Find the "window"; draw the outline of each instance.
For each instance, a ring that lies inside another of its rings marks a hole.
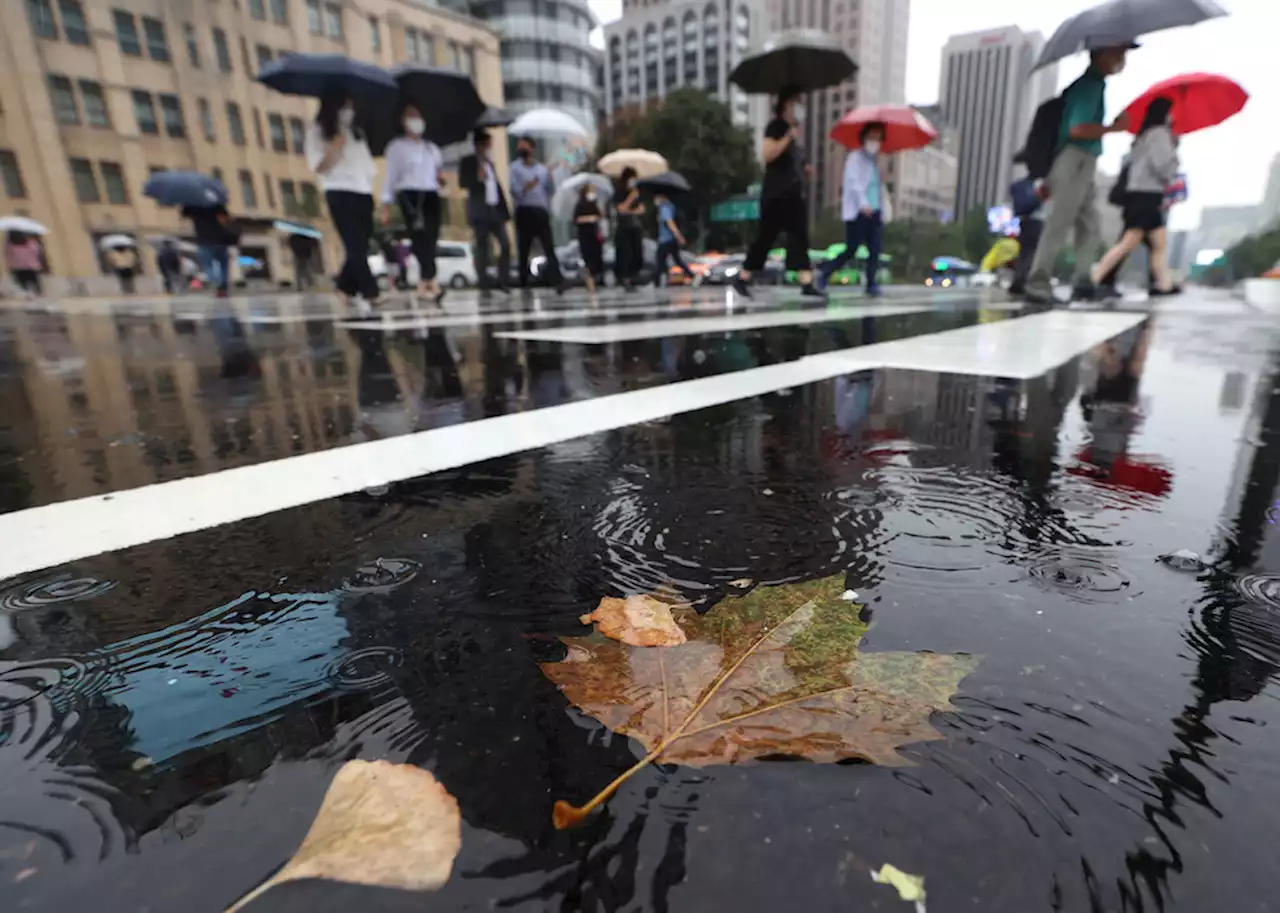
[[[13,152],[6,150],[0,150],[0,181],[3,185],[6,196],[10,199],[20,199],[26,197],[26,191],[16,156]]]
[[[370,15],[368,19],[371,36],[371,49],[374,54],[380,54],[382,46],[379,22],[378,17]]]
[[[293,181],[285,180],[280,180],[280,195],[282,207],[286,214],[291,215],[296,215],[299,210],[299,204],[295,185]]]
[[[333,3],[325,4],[325,26],[328,37],[332,39],[341,39],[343,34],[341,7]]]
[[[97,82],[81,79],[79,85],[85,122],[90,126],[100,128],[107,128],[111,126],[109,112],[102,87]]]
[[[213,167],[210,172],[212,177],[219,182],[223,184],[223,170],[219,167]]]
[[[274,186],[269,174],[264,172],[263,177],[263,186],[265,193],[267,204],[267,208],[274,210],[276,206],[274,190]]]
[[[212,32],[217,60],[220,71],[228,73],[232,72],[232,66],[227,38],[225,31],[219,28],[214,28]]]
[[[58,32],[50,0],[27,0],[26,5],[33,30],[38,37],[53,39],[58,39]]]
[[[148,17],[142,17],[142,21],[148,49],[148,53],[152,60],[163,62],[167,62],[171,59],[163,24],[160,20]]]
[[[319,198],[315,185],[309,182],[303,182],[301,185],[301,205],[303,214],[312,217],[318,215],[320,211]]]
[[[434,42],[432,36],[424,32],[419,32],[413,29],[406,29],[406,49],[410,60],[430,66],[435,66]]]
[[[292,151],[297,154],[303,154],[305,145],[305,129],[302,120],[295,117],[291,117],[288,122],[291,141]]]
[[[242,65],[246,73],[252,73],[253,67],[250,55],[248,41],[241,35],[239,42],[242,59]]]
[[[278,114],[268,114],[268,126],[272,151],[278,152],[288,152],[288,142],[286,134],[284,118]]]
[[[166,134],[172,138],[182,138],[186,136],[184,117],[180,101],[177,96],[163,94],[159,96],[163,120]]]
[[[69,43],[79,45],[90,45],[90,39],[82,5],[80,0],[60,0],[59,5],[63,30],[66,39]]]
[[[320,0],[306,0],[308,28],[309,33],[313,35],[323,35],[324,33]]]
[[[455,71],[461,71],[461,58],[460,49],[457,43],[451,40],[448,44],[449,57],[448,66]]]
[[[262,121],[260,109],[253,107],[253,121],[256,143],[259,148],[265,148],[264,135],[262,125]]]
[[[107,203],[121,205],[129,203],[127,188],[120,163],[102,161],[99,165],[106,194]]]
[[[164,166],[148,166],[149,177],[153,177],[159,174],[166,172],[168,169]]]
[[[475,66],[474,59],[474,52],[472,48],[468,47],[463,49],[462,54],[462,72],[469,76],[474,75],[474,70]]]
[[[133,90],[132,96],[135,115],[140,133],[155,135],[159,135],[159,127],[152,98],[148,92],[137,90]]]
[[[78,124],[80,120],[74,92],[71,81],[66,77],[52,74],[47,77],[55,115],[60,124]]]
[[[95,174],[91,162],[86,159],[73,158],[69,161],[78,200],[83,203],[96,203],[101,201]]]
[[[210,142],[216,141],[216,135],[211,107],[206,98],[199,98],[197,102],[198,108],[198,112],[202,127],[203,134],[205,139]]]
[[[249,0],[248,5],[251,18],[261,21],[265,21],[266,17],[265,0]]]
[[[190,23],[185,23],[183,27],[185,41],[190,65],[194,68],[200,68],[201,64],[201,58],[197,36],[194,26]]]
[[[406,48],[406,53],[409,59],[416,62],[420,60],[420,43],[419,36],[416,30],[412,28],[406,28],[405,34]]]
[[[243,122],[239,106],[234,102],[226,102],[226,113],[229,132],[233,143],[241,146],[245,145],[245,136]]]
[[[270,0],[270,5],[272,20],[279,24],[287,24],[288,20],[287,9],[287,0]]]
[[[121,53],[131,56],[142,57],[142,51],[135,20],[132,14],[119,10],[114,10],[113,15],[117,40]]]
[[[252,173],[246,170],[239,170],[239,179],[241,194],[245,208],[249,209],[253,209],[257,208],[256,190]]]
[[[256,52],[258,71],[260,72],[264,67],[272,62],[272,50],[266,46],[260,44],[256,46]]]

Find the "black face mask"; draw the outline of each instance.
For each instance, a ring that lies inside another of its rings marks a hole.
[[[532,150],[527,148],[523,148],[519,150],[519,156],[526,161],[532,158]]]

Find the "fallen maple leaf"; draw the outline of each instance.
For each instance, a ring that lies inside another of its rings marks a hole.
[[[275,885],[290,880],[317,878],[409,890],[434,890],[446,883],[461,845],[461,817],[457,801],[429,772],[412,765],[378,761],[352,760],[342,766],[331,783],[314,821],[298,850],[283,868],[227,911],[233,913]]]
[[[686,640],[685,634],[675,622],[669,605],[649,595],[632,595],[623,599],[604,597],[595,611],[579,618],[585,624],[597,623],[597,631],[605,636],[635,646],[670,646],[684,644]]]
[[[644,647],[596,637],[561,639],[570,648],[565,660],[540,665],[569,701],[613,731],[637,739],[648,753],[582,808],[558,800],[553,817],[558,828],[579,822],[637,771],[656,760],[696,766],[737,763],[772,756],[793,756],[826,763],[854,757],[885,765],[909,763],[896,751],[903,744],[941,738],[928,722],[932,712],[947,708],[960,681],[978,665],[976,656],[893,652],[858,655],[858,646],[867,629],[856,605],[844,600],[844,575],[756,589],[741,597],[725,597],[703,616],[689,608],[675,608],[671,616],[688,642],[672,646]]]

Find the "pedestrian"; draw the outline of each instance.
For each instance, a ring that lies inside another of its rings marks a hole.
[[[882,123],[867,123],[860,133],[860,148],[849,151],[846,157],[842,181],[842,218],[845,228],[845,250],[838,256],[826,262],[819,270],[819,287],[825,288],[832,274],[854,257],[860,246],[865,245],[868,251],[866,293],[870,297],[879,297],[881,293],[878,278],[880,257],[883,243],[885,189],[877,158],[887,131]]]
[[[42,293],[40,275],[44,267],[43,251],[39,241],[35,236],[12,230],[7,236],[5,250],[5,261],[12,279],[18,288],[31,298],[39,297]]]
[[[161,242],[157,255],[157,268],[161,275],[165,293],[170,295],[177,294],[183,287],[181,272],[181,256],[174,241],[167,237]]]
[[[116,275],[120,284],[121,293],[127,295],[134,294],[136,287],[135,278],[139,262],[136,250],[131,246],[110,248],[107,252],[108,265]]]
[[[700,282],[683,259],[681,252],[682,248],[687,243],[676,222],[676,207],[670,199],[658,192],[655,196],[658,224],[656,266],[653,284],[655,288],[661,288],[667,277],[669,260],[681,270],[695,288]]]
[[[373,232],[373,185],[376,169],[354,101],[342,91],[324,96],[317,117],[304,138],[307,163],[320,177],[330,215],[342,242],[345,258],[337,279],[337,289],[347,303],[358,298],[363,310],[381,304],[379,289],[368,263],[369,241]]]
[[[638,175],[634,167],[628,166],[622,170],[615,194],[616,205],[615,238],[615,278],[629,292],[635,291],[636,282],[643,268],[643,230],[641,219],[646,209],[638,185]]]
[[[426,122],[420,110],[410,102],[401,108],[401,123],[404,132],[389,143],[385,151],[386,173],[382,195],[382,219],[384,226],[390,223],[392,201],[398,202],[415,256],[419,265],[419,291],[433,298],[438,305],[445,295],[445,290],[436,280],[436,248],[439,237],[442,214],[440,192],[443,181],[443,154],[436,144],[424,138]]]
[[[313,239],[297,233],[290,234],[288,243],[293,257],[295,288],[299,291],[306,291],[311,287],[312,279],[311,259],[313,244]]]
[[[1011,296],[1020,296],[1025,293],[1026,283],[1044,228],[1044,202],[1042,194],[1043,182],[1030,177],[1024,152],[1020,151],[1014,157],[1014,179],[1010,188],[1013,214],[1019,221],[1019,252],[1014,265],[1014,276],[1008,291]]]
[[[510,210],[491,156],[492,140],[490,134],[481,128],[474,132],[474,153],[463,158],[459,165],[459,183],[468,193],[467,217],[472,229],[475,243],[474,254],[478,282],[486,295],[495,287],[504,294],[509,294],[510,248],[506,225],[510,220]],[[489,280],[488,271],[491,241],[496,243],[499,250],[496,280]]]
[[[1138,135],[1133,142],[1124,201],[1124,233],[1119,241],[1094,267],[1094,279],[1099,283],[1145,240],[1149,240],[1150,266],[1155,278],[1155,287],[1149,292],[1153,296],[1164,296],[1176,293],[1170,280],[1166,262],[1167,235],[1164,216],[1165,191],[1178,175],[1179,157],[1171,123],[1172,100],[1162,96],[1154,99],[1149,105]]]
[[[598,198],[598,192],[594,185],[587,181],[580,190],[578,200],[573,211],[580,256],[583,262],[584,278],[589,292],[594,294],[596,290],[596,281],[603,283],[604,273],[602,227],[602,213]]]
[[[786,235],[786,267],[799,275],[804,296],[823,298],[827,297],[813,283],[808,251],[808,216],[804,190],[805,178],[812,172],[800,143],[798,126],[801,116],[798,105],[799,90],[787,87],[777,97],[773,118],[765,127],[763,145],[764,172],[757,237],[750,248],[742,268],[732,281],[733,288],[744,297],[750,297],[751,275],[764,267],[770,249],[780,232]]]
[[[515,217],[521,288],[527,288],[530,281],[530,255],[533,243],[538,242],[546,259],[547,281],[563,293],[565,287],[555,251],[549,212],[549,201],[552,191],[552,181],[544,163],[534,161],[535,145],[531,137],[523,136],[517,140],[517,161],[512,163],[510,170],[510,186],[515,205]]]
[[[1072,298],[1091,301],[1096,294],[1089,274],[1099,232],[1095,186],[1098,160],[1102,151],[1102,137],[1129,129],[1129,118],[1123,113],[1110,125],[1105,124],[1105,80],[1123,71],[1129,44],[1092,50],[1088,70],[1062,94],[1063,112],[1058,132],[1057,153],[1045,182],[1051,204],[1026,284],[1026,301],[1038,304],[1055,303],[1051,280],[1058,256],[1067,245],[1068,235],[1074,230],[1076,253],[1076,273]]]
[[[190,206],[182,208],[181,215],[191,221],[197,247],[197,255],[207,283],[215,284],[218,298],[228,297],[230,272],[229,265],[228,225],[229,217],[226,208],[221,205],[196,207]]]

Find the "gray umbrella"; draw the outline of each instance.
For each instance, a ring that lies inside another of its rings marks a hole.
[[[730,75],[730,80],[749,93],[775,94],[786,88],[793,87],[799,91],[811,91],[836,85],[855,74],[857,65],[835,38],[827,33],[814,29],[797,29],[778,33],[766,41],[759,50],[743,58]]]
[[[1085,11],[1064,22],[1045,45],[1036,65],[1037,69],[1080,52],[1108,47],[1131,46],[1137,37],[1157,31],[1191,25],[1227,14],[1214,0],[1112,0]]]

